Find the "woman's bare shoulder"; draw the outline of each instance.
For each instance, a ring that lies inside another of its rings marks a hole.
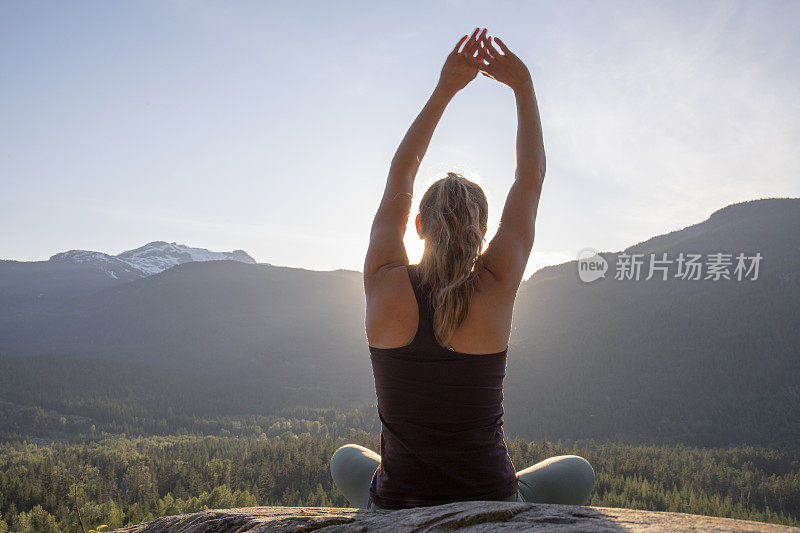
[[[366,328],[367,338],[370,345],[379,348],[392,348],[406,345],[413,334],[416,330],[418,321],[416,300],[406,268],[406,265],[383,269],[384,271],[365,279],[366,305]]]
[[[510,299],[512,303],[516,295],[516,290],[510,290],[507,284],[501,282],[493,272],[486,265],[481,257],[476,263],[475,268],[476,275],[475,288],[475,294],[479,294],[481,298],[500,302],[504,302]]]
[[[364,285],[368,298],[372,295],[377,296],[390,296],[395,295],[399,292],[405,292],[410,286],[410,281],[407,269],[407,265],[387,265],[371,275],[364,277]]]

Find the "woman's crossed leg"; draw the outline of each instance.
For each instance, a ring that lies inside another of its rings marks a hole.
[[[335,452],[330,461],[330,469],[332,477],[336,486],[354,507],[364,509],[369,508],[369,490],[373,476],[380,463],[380,455],[362,446],[354,444],[348,444],[341,447]]]
[[[519,483],[519,490],[526,502],[583,505],[587,504],[595,481],[595,475],[590,463],[580,456],[572,455],[563,455],[551,457],[521,471],[517,472]]]
[[[574,455],[564,455],[549,458],[517,473],[519,481],[519,494],[525,502],[582,505],[587,503],[595,481],[595,474],[590,464],[584,458]],[[331,458],[330,467],[332,477],[337,487],[355,508],[369,508],[369,489],[373,475],[380,463],[380,455],[365,447],[353,444],[348,444],[338,449]],[[515,494],[509,501],[519,501]]]

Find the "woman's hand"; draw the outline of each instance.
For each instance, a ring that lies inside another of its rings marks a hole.
[[[481,61],[476,57],[479,49],[481,39],[485,37],[486,29],[476,28],[471,36],[464,35],[459,41],[447,58],[441,72],[439,86],[453,95],[462,89],[477,76],[478,69],[483,66]]]
[[[526,85],[532,83],[530,72],[524,63],[512,52],[506,47],[502,40],[496,37],[486,37],[484,32],[479,38],[479,47],[478,58],[481,64],[479,68],[484,75],[508,86],[513,90],[517,91]],[[493,39],[498,44],[499,52],[492,44]]]

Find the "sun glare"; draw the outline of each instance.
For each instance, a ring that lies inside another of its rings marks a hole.
[[[410,219],[404,238],[404,243],[410,264],[414,264],[418,263],[422,256],[424,249],[424,241],[420,239],[416,232],[414,218],[417,214],[415,213]]]

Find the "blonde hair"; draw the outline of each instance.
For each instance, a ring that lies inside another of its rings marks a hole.
[[[447,177],[434,182],[424,194],[420,204],[420,235],[425,241],[424,253],[420,262],[421,281],[431,292],[434,309],[434,328],[437,341],[447,349],[454,332],[466,317],[476,278],[475,265],[483,247],[488,218],[488,204],[485,194],[479,185],[454,172],[448,172]]]

